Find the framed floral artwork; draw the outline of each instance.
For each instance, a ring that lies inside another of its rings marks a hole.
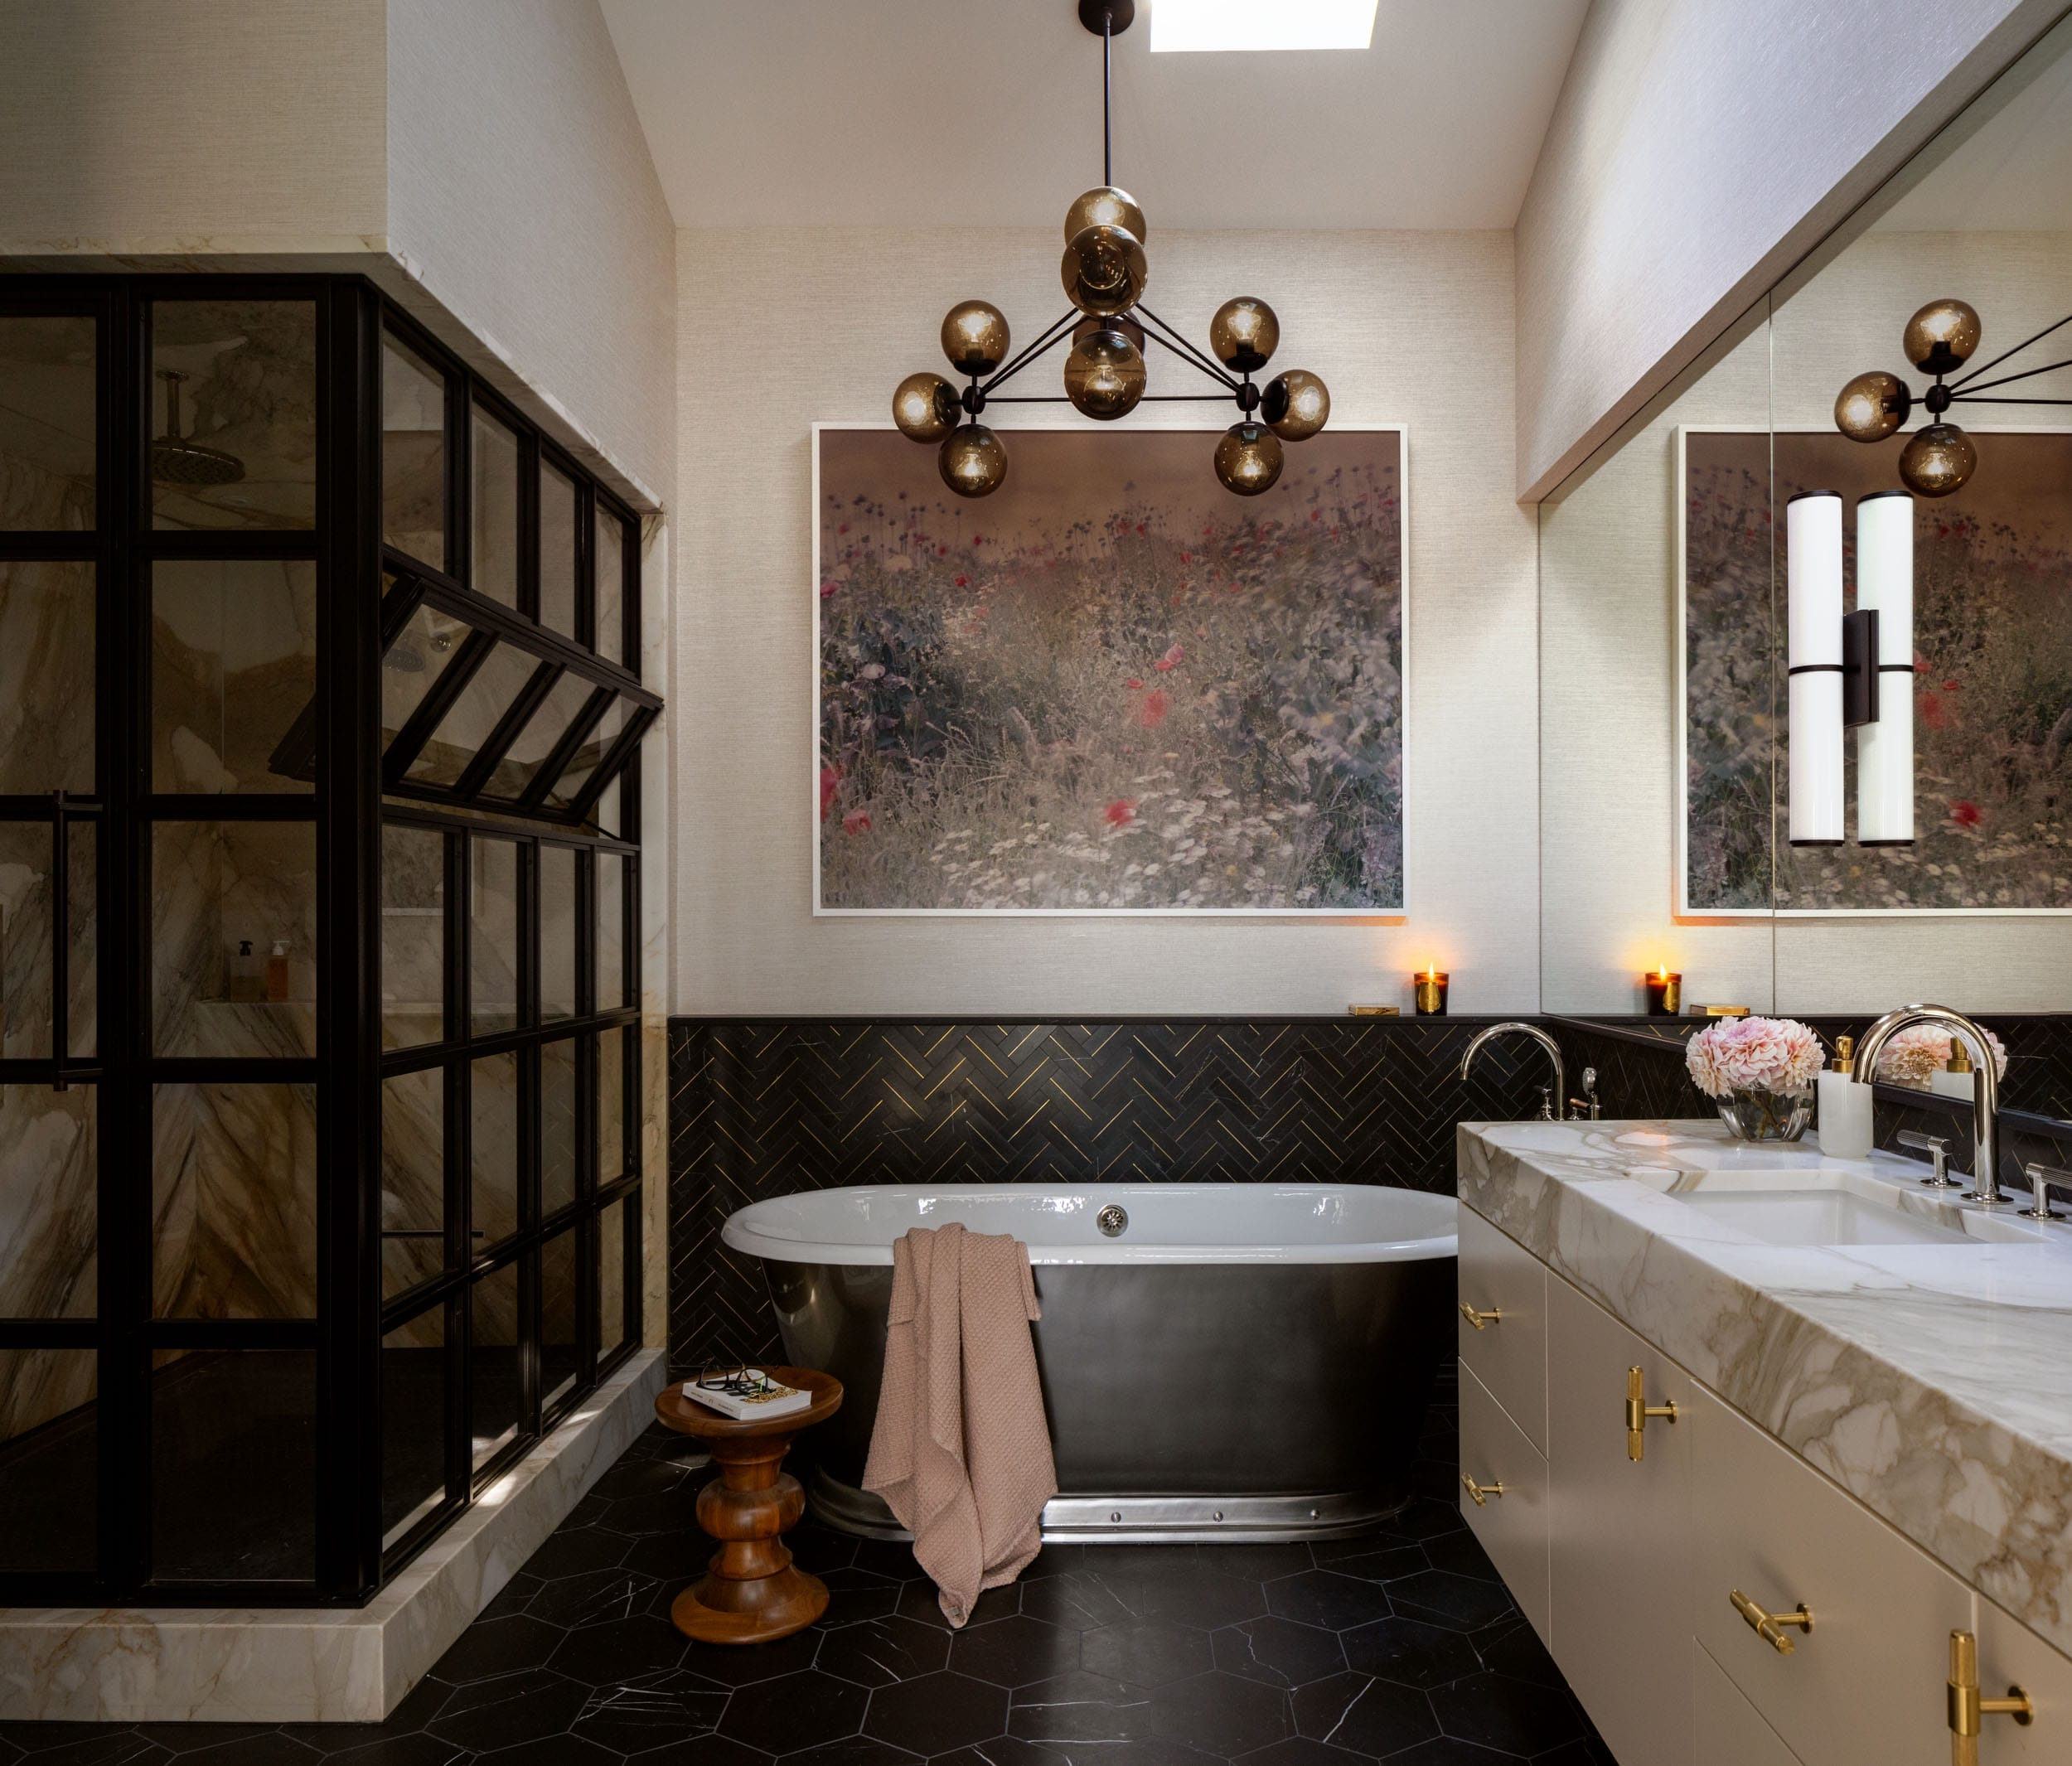
[[[1896,447],[1862,447],[1834,431],[1688,427],[1676,433],[1677,902],[1680,916],[2051,915],[2072,912],[2072,432],[1966,428],[1979,450],[1979,467],[1963,490],[1943,500],[1916,499],[1915,593],[1915,839],[1910,846],[1862,847],[1853,839],[1854,740],[1846,744],[1851,836],[1841,846],[1794,848],[1786,835],[1789,728],[1784,708],[1787,588],[1782,511],[1790,497],[1814,488],[1839,492],[1849,510],[1861,496],[1895,487]],[[1844,517],[1847,580],[1853,581],[1853,519]]]
[[[1405,911],[1406,435],[1401,427],[1336,428],[1294,447],[1273,489],[1244,499],[1223,490],[1210,468],[1216,431],[1016,428],[1009,479],[991,496],[966,503],[942,485],[934,453],[884,426],[814,428],[814,911],[824,914],[1127,914],[1401,916]]]

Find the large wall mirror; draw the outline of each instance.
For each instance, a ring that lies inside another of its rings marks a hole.
[[[1924,997],[1988,1015],[2072,1009],[2072,23],[2053,31],[1541,509],[1543,1009],[1556,1014],[1624,1017],[1645,1011],[1644,972],[1664,963],[1682,975],[1687,1004],[1735,1004],[1803,1017],[1858,1018]],[[1845,614],[1877,607],[1881,636],[1863,668],[1879,685],[1878,723],[1841,731],[1831,708],[1843,691]],[[1876,382],[1876,411],[1856,421],[1895,433],[1866,444],[1837,429],[1837,394],[1869,370],[1907,383],[1911,406]],[[1976,340],[1945,315],[1923,326],[1944,348],[1926,370],[1910,362],[1902,336],[1921,309],[1952,298],[1979,316]],[[1963,432],[1941,450],[1915,438],[1939,419]],[[1959,395],[1946,411],[1925,408],[1938,382]],[[1953,469],[1963,481],[1948,495],[1925,494]]]

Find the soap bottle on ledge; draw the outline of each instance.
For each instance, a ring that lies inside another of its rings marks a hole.
[[[230,960],[226,996],[233,1002],[256,1002],[263,997],[260,962],[254,952],[253,940],[240,939],[235,954]]]
[[[290,997],[289,942],[284,939],[274,941],[266,964],[265,983],[265,998],[270,1003],[286,1002]]]
[[[1959,1037],[1953,1035],[1950,1040],[1950,1055],[1944,1068],[1929,1074],[1931,1091],[1968,1103],[1975,1102],[1975,1071],[1966,1046]]]
[[[1818,1113],[1817,1136],[1823,1155],[1852,1160],[1869,1158],[1873,1138],[1873,1086],[1857,1082],[1853,1071],[1854,1038],[1842,1035],[1837,1038],[1834,1065],[1817,1075]]]

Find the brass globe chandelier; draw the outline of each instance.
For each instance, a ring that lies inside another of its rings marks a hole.
[[[1271,488],[1283,468],[1283,442],[1301,442],[1324,429],[1330,399],[1323,380],[1305,370],[1285,370],[1261,388],[1252,377],[1266,365],[1280,341],[1278,319],[1265,301],[1245,295],[1225,302],[1212,319],[1206,352],[1142,304],[1148,274],[1145,216],[1133,196],[1112,182],[1111,111],[1112,38],[1134,22],[1135,0],[1074,0],[1080,22],[1103,41],[1103,180],[1072,202],[1066,214],[1061,278],[1072,307],[1020,353],[1012,355],[1009,323],[999,308],[979,298],[959,302],[942,321],[942,344],[951,367],[968,382],[961,390],[932,370],[908,375],[893,392],[893,411],[896,427],[912,440],[937,446],[940,473],[951,491],[968,499],[988,496],[1005,481],[1009,457],[1000,437],[978,419],[991,404],[1065,402],[1098,422],[1120,419],[1143,402],[1234,402],[1240,419],[1217,440],[1213,464],[1220,482],[1236,495],[1256,496]],[[1162,394],[1146,392],[1146,343],[1156,344],[1218,384],[1216,393]],[[1068,338],[1062,394],[1002,394],[997,389]]]
[[[1905,380],[1886,370],[1874,370],[1857,375],[1846,385],[1835,402],[1835,421],[1841,433],[1859,443],[1873,443],[1895,434],[1918,403],[1934,420],[1910,436],[1899,462],[1899,477],[1910,491],[1929,498],[1949,496],[1963,486],[1977,467],[1978,453],[1971,437],[1944,415],[1957,403],[2072,405],[2072,397],[1982,396],[1990,391],[2072,365],[2072,358],[1981,381],[1978,378],[2070,323],[2071,314],[1953,380],[1946,378],[1970,360],[1982,337],[1982,323],[1977,311],[1963,301],[1946,298],[1932,302],[1914,313],[1903,331],[1902,351],[1915,367],[1934,378],[1919,401]]]

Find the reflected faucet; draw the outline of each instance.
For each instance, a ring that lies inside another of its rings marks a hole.
[[[1467,1081],[1474,1058],[1491,1041],[1509,1033],[1523,1034],[1541,1046],[1552,1065],[1553,1087],[1542,1087],[1543,1100],[1539,1120],[1560,1120],[1556,1101],[1566,1099],[1565,1067],[1558,1045],[1550,1034],[1536,1026],[1519,1021],[1508,1021],[1485,1028],[1473,1038],[1464,1052],[1459,1073],[1462,1081]]]
[[[1881,1051],[1897,1032],[1917,1024],[1930,1024],[1966,1039],[1974,1057],[1974,1152],[1972,1169],[1973,1188],[1963,1197],[1990,1211],[2010,1199],[2002,1193],[1998,1178],[1997,1124],[1998,1075],[1991,1044],[1983,1029],[1965,1015],[1939,1004],[1916,1004],[1889,1013],[1872,1024],[1856,1048],[1853,1077],[1857,1083],[1873,1084]]]

